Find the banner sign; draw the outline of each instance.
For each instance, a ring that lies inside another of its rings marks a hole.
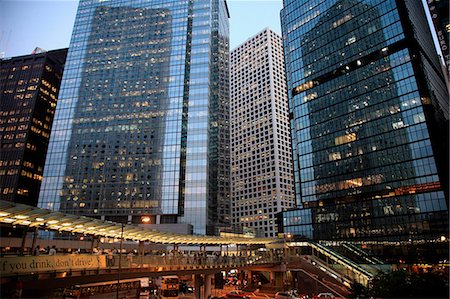
[[[0,272],[2,276],[6,276],[18,274],[33,273],[52,271],[62,272],[62,271],[104,268],[106,267],[106,255],[78,255],[75,254],[71,255],[36,256],[16,257],[0,257]]]

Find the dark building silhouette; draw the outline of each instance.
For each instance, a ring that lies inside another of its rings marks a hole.
[[[450,33],[450,22],[449,18],[450,8],[450,4],[449,0],[427,0],[426,2],[428,6],[433,24],[436,31],[436,35],[438,40],[439,46],[442,52],[447,74],[450,74],[450,51],[449,47]]]
[[[313,1],[285,1],[282,18],[291,120],[296,198],[298,209],[280,213],[279,221],[284,233],[290,233],[299,239],[369,242],[382,245],[386,242],[422,242],[448,240],[448,95],[440,65],[433,43],[421,1],[372,1],[342,0],[317,3]]]
[[[56,108],[63,69],[68,49],[62,49],[47,52],[40,50],[31,55],[0,59],[0,199],[35,206],[37,205],[47,150],[54,114]]]

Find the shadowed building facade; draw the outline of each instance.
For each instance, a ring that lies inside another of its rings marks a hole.
[[[441,237],[448,238],[448,97],[444,79],[428,26],[424,10],[420,1],[370,1],[343,0],[339,1],[284,1],[284,8],[281,12],[290,109],[296,197],[298,209],[282,213],[279,218],[283,231],[296,237],[318,240],[389,242],[440,241]]]
[[[195,234],[213,234],[217,227],[228,225],[228,170],[228,119],[229,115],[228,68],[228,13],[225,1],[148,1],[138,2],[132,1],[112,1],[104,2],[80,1],[62,85],[61,104],[56,113],[54,132],[46,165],[39,203],[40,207],[126,223],[140,223],[144,216],[147,223],[156,224],[184,223],[193,225]]]
[[[1,59],[0,64],[0,199],[35,206],[38,202],[38,198],[53,119],[57,103],[63,68],[67,53],[67,49],[48,51],[40,51],[30,55]]]
[[[442,52],[443,59],[445,64],[447,75],[450,73],[450,51],[449,47],[450,33],[450,21],[449,17],[450,3],[448,0],[428,0],[426,1],[430,14],[434,27],[440,48]]]

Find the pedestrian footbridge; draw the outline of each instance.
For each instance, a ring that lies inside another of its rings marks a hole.
[[[24,276],[33,276],[36,278],[56,277],[60,278],[78,276],[83,276],[91,274],[96,275],[115,273],[120,270],[124,273],[134,273],[141,276],[143,272],[148,276],[157,276],[173,274],[191,274],[197,271],[204,272],[208,270],[222,271],[227,269],[259,267],[263,265],[269,266],[278,264],[282,262],[282,257],[268,254],[270,253],[259,254],[253,252],[248,256],[223,256],[213,255],[207,256],[174,254],[176,255],[141,256],[119,255],[121,254],[109,255],[79,254],[49,255],[31,256],[8,256],[0,258],[0,263],[2,278]]]
[[[159,231],[135,225],[118,223],[42,209],[21,204],[0,201],[0,223],[5,227],[24,227],[25,231],[18,254],[0,256],[0,283],[3,289],[13,288],[17,282],[30,290],[38,290],[48,288],[55,289],[77,284],[144,277],[153,277],[169,275],[207,275],[234,269],[277,268],[273,271],[280,271],[283,255],[277,250],[268,249],[266,245],[276,242],[275,238],[248,238],[236,236],[219,237],[213,236],[186,235]],[[68,235],[92,241],[88,254],[66,254],[26,256],[25,252],[34,253],[40,242],[37,237],[41,231],[53,232],[61,238]],[[102,238],[114,240],[120,254],[95,254],[96,244]],[[162,244],[171,247],[171,252],[166,248],[164,253],[149,255],[148,246]],[[122,247],[126,242],[137,244],[137,254],[133,256],[123,253]],[[177,249],[184,246],[200,248],[195,254],[187,254],[190,249],[183,252]],[[33,232],[33,238],[30,246],[31,250],[24,250],[27,243],[29,231]],[[237,249],[232,253],[227,250],[232,246]],[[206,246],[211,247],[208,252]],[[212,247],[215,254],[211,254]]]

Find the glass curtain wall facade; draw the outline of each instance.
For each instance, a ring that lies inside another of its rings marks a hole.
[[[58,99],[58,94],[60,86],[67,49],[52,51],[0,60],[0,199],[33,206],[37,205],[52,124]]]
[[[219,170],[227,169],[227,157],[222,157],[228,136],[226,126],[218,126],[228,120],[228,79],[222,76],[228,76],[228,14],[225,1],[167,1],[145,0],[141,1],[121,0],[102,1],[82,0],[79,5],[61,88],[60,101],[57,110],[39,200],[39,207],[75,214],[128,223],[141,223],[141,216],[149,216],[150,223],[188,223],[193,225],[195,234],[213,233],[216,224],[227,217],[225,209],[219,210],[218,203],[228,196],[228,189],[220,181]]]
[[[448,237],[448,95],[443,76],[427,23],[421,1],[387,0],[315,0],[303,1],[285,0],[281,14],[290,109],[297,209],[282,213],[278,218],[283,231],[297,237],[319,240],[382,241],[440,240],[441,236]]]

